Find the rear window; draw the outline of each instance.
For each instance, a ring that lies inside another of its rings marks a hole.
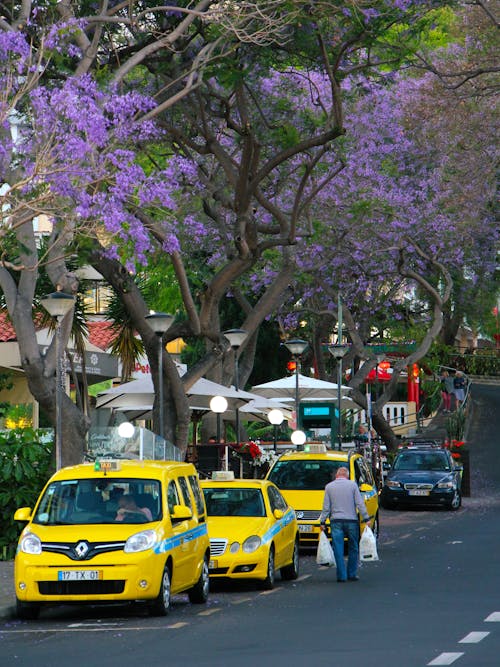
[[[341,461],[323,460],[282,460],[277,462],[271,471],[268,478],[282,490],[324,490],[325,486],[334,478],[339,467],[346,467],[346,463]]]

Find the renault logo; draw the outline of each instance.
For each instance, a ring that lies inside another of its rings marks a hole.
[[[77,556],[79,559],[83,559],[85,557],[89,550],[89,546],[88,546],[87,542],[82,541],[77,544],[75,548],[75,552]]]

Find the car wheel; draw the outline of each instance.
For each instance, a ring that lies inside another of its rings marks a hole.
[[[453,511],[454,511],[458,510],[461,506],[461,494],[459,489],[457,488],[454,492],[452,499],[449,504],[449,509]]]
[[[170,612],[171,598],[171,573],[167,564],[164,569],[158,596],[151,605],[151,614],[157,616],[165,616]]]
[[[38,618],[40,611],[40,604],[37,603],[25,602],[16,599],[16,614],[19,619],[26,620],[35,620]]]
[[[198,604],[202,604],[207,602],[209,593],[209,566],[207,557],[205,557],[202,566],[200,576],[196,584],[188,592],[188,596],[191,603]]]
[[[392,502],[385,499],[381,499],[381,507],[388,510],[391,510],[395,509],[395,503]]]
[[[275,546],[271,545],[269,553],[267,571],[267,575],[266,579],[262,583],[262,588],[265,590],[270,590],[274,588],[275,580],[275,568],[274,547]]]
[[[299,540],[300,539],[296,538],[293,551],[292,560],[291,564],[285,566],[280,569],[281,576],[283,580],[294,580],[298,578],[299,574]]]

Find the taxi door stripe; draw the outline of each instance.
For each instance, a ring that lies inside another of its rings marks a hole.
[[[165,539],[155,546],[154,552],[158,554],[167,552],[183,544],[197,539],[208,533],[207,525],[203,524],[179,534],[166,539]]]

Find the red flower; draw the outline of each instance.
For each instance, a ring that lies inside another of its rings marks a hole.
[[[456,452],[452,452],[451,455],[454,459],[460,459],[461,457],[460,453]]]
[[[457,448],[461,447],[465,445],[465,442],[463,441],[452,440],[451,445],[452,447],[456,447]]]

